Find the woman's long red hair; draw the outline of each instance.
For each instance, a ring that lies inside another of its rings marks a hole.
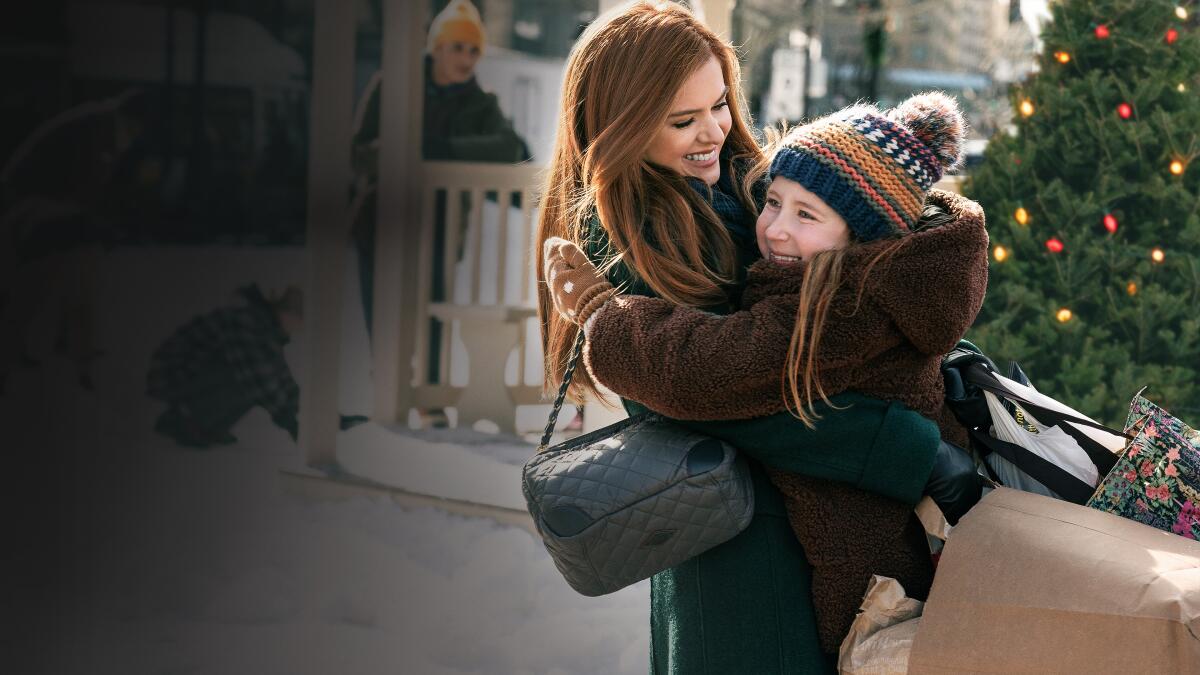
[[[604,270],[621,263],[661,297],[682,305],[709,306],[725,301],[724,285],[735,279],[737,260],[734,244],[717,215],[682,176],[646,162],[646,152],[657,133],[666,125],[673,100],[684,82],[713,56],[719,60],[726,85],[732,124],[721,153],[738,165],[757,163],[763,155],[744,117],[739,64],[732,48],[676,2],[634,2],[601,17],[587,29],[573,49],[566,67],[559,127],[542,197],[536,243],[539,312],[547,387],[556,388],[563,375],[578,328],[555,313],[542,276],[541,244],[554,235],[584,245],[588,220],[596,214],[614,255],[604,262]],[[597,391],[584,368],[575,371],[571,392],[579,399]],[[749,211],[757,210],[748,188],[736,180],[738,197]]]

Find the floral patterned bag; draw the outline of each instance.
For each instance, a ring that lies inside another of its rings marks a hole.
[[[1099,485],[1086,505],[1192,539],[1200,540],[1200,433],[1139,394],[1134,397],[1126,424],[1126,431],[1137,431],[1136,436],[1125,453]]]

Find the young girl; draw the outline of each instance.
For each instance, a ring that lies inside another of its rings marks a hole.
[[[749,181],[769,177],[766,205],[757,219],[756,234],[763,260],[750,267],[740,312],[720,316],[653,298],[620,296],[576,246],[559,238],[545,243],[546,276],[557,310],[586,329],[585,362],[593,379],[675,419],[706,420],[754,417],[779,412],[781,387],[794,415],[809,428],[817,419],[814,403],[846,390],[901,402],[937,422],[945,440],[965,446],[966,434],[945,408],[940,363],[974,321],[986,291],[988,242],[982,210],[975,202],[930,187],[960,161],[966,125],[954,100],[938,92],[915,96],[885,114],[870,106],[852,107],[791,131],[776,143],[768,164],[751,173]],[[823,649],[835,653],[850,625],[872,573],[896,577],[913,597],[925,598],[933,575],[922,529],[907,506],[848,486],[773,470],[771,478],[786,496],[790,522],[813,567],[813,597]],[[740,394],[711,401],[708,393],[720,389]]]

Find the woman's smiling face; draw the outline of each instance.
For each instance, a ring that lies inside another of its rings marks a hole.
[[[712,186],[720,178],[719,153],[732,124],[727,98],[728,91],[719,60],[713,56],[691,75],[677,92],[670,108],[670,115],[647,149],[645,160],[685,175],[698,178]]]

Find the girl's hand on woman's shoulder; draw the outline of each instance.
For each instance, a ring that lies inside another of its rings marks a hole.
[[[543,244],[543,274],[555,309],[565,319],[582,326],[591,315],[608,301],[617,291],[575,243],[559,237],[550,237]]]

